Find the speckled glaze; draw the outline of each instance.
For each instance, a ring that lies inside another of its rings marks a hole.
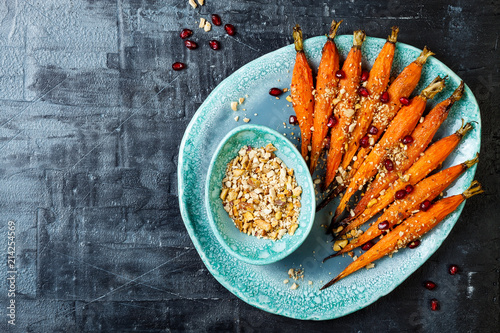
[[[261,125],[244,125],[234,129],[226,135],[217,148],[209,168],[205,196],[205,202],[210,224],[217,239],[226,251],[242,261],[256,265],[270,264],[285,258],[299,247],[307,237],[312,227],[315,214],[315,194],[311,176],[305,163],[296,147],[280,133]],[[267,239],[261,239],[241,233],[235,226],[228,214],[224,209],[220,197],[222,183],[228,163],[237,156],[242,146],[251,146],[257,148],[265,146],[270,142],[278,149],[275,153],[285,164],[289,168],[293,168],[297,184],[302,187],[301,203],[302,207],[298,218],[299,226],[293,236],[286,235],[279,240],[275,241]]]
[[[463,204],[424,238],[418,248],[401,250],[391,258],[386,257],[376,262],[374,269],[359,271],[323,291],[319,291],[320,287],[335,276],[353,260],[349,257],[332,259],[322,265],[321,260],[332,252],[332,246],[321,225],[329,223],[331,211],[338,205],[338,199],[316,214],[313,227],[305,242],[298,249],[281,261],[263,266],[250,265],[230,255],[217,240],[209,225],[204,203],[206,177],[211,158],[218,144],[228,132],[243,123],[234,121],[235,115],[248,116],[253,124],[265,125],[291,137],[299,131],[298,127],[283,126],[294,109],[283,97],[278,100],[268,95],[268,89],[275,86],[284,88],[290,85],[295,55],[294,47],[290,45],[259,58],[241,68],[217,86],[198,110],[187,129],[180,147],[178,169],[178,184],[180,208],[188,232],[200,256],[211,273],[227,289],[246,302],[266,311],[294,318],[320,320],[336,318],[363,308],[390,292],[426,261],[437,249],[445,239],[456,222],[463,208]],[[453,106],[448,118],[436,135],[436,139],[453,133],[460,127],[462,120],[477,122],[455,151],[445,162],[443,167],[448,167],[472,158],[480,149],[480,115],[477,103],[470,89],[466,86],[464,97]],[[436,58],[431,57],[425,65],[417,93],[438,75],[448,75],[447,88],[428,103],[428,109],[449,96],[459,83],[461,79]],[[421,50],[398,42],[392,73],[397,74],[418,56]],[[321,36],[305,40],[305,50],[313,69],[318,67],[325,38]],[[386,40],[368,37],[363,45],[364,67],[370,67]],[[463,192],[473,179],[476,169],[474,165],[445,192],[447,196]],[[304,281],[298,281],[299,289],[293,290],[282,281],[288,278],[287,269],[301,267],[305,270]],[[352,35],[342,35],[335,39],[343,60],[352,45]],[[230,102],[249,94],[244,103],[245,111],[231,111]]]

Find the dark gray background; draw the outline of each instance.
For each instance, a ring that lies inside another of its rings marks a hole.
[[[16,327],[7,326],[7,268],[0,270],[0,331],[39,332],[100,331],[108,332],[221,331],[329,331],[370,332],[377,331],[494,332],[499,328],[499,228],[500,118],[499,114],[500,92],[499,56],[500,6],[499,1],[424,1],[420,3],[357,1],[207,1],[205,6],[193,10],[186,0],[109,0],[13,0],[0,3],[0,249],[7,249],[7,221],[16,221],[17,293]],[[488,192],[469,201],[451,234],[436,254],[392,293],[368,307],[346,317],[326,322],[303,322],[265,313],[242,302],[218,284],[205,268],[185,230],[178,208],[176,170],[178,147],[184,131],[193,114],[214,87],[241,66],[266,53],[289,44],[292,25],[300,23],[306,38],[325,33],[332,18],[345,19],[339,33],[348,33],[363,27],[369,36],[386,37],[392,24],[400,26],[399,40],[420,48],[427,44],[441,60],[466,81],[478,99],[483,119],[482,153],[477,176]],[[204,34],[194,22],[215,12],[239,31],[232,39],[219,28]],[[181,28],[192,28],[201,47],[194,52],[186,49],[178,35]],[[221,52],[209,50],[207,41],[215,37],[223,43]],[[170,70],[173,61],[187,62],[189,68],[181,73]],[[428,278],[440,285],[435,291],[426,291],[420,284]],[[431,313],[428,302],[432,297],[441,301],[441,311]],[[456,263],[463,269],[456,277],[447,274],[447,265]]]

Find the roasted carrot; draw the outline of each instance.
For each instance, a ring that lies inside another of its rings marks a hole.
[[[418,96],[414,97],[409,105],[402,108],[394,118],[379,142],[374,147],[352,178],[347,189],[338,206],[335,213],[335,217],[338,217],[344,210],[350,198],[359,188],[363,186],[376,174],[386,155],[388,150],[398,144],[401,139],[412,132],[424,112],[427,100],[432,98],[445,87],[445,79],[438,76]]]
[[[381,235],[384,232],[378,226],[380,222],[387,221],[389,229],[414,213],[413,212],[419,210],[420,204],[426,200],[432,201],[465,171],[478,162],[478,157],[464,162],[441,171],[424,179],[415,185],[412,192],[406,197],[400,200],[397,200],[392,204],[384,212],[365,232],[358,237],[351,240],[348,245],[334,255],[335,256],[352,250]]]
[[[361,61],[362,55],[360,50],[365,38],[365,32],[360,30],[353,33],[353,45],[343,65],[342,70],[345,76],[339,80],[339,93],[336,99],[339,101],[334,110],[334,116],[339,122],[332,128],[331,133],[330,148],[328,152],[326,176],[324,187],[328,187],[335,177],[343,155],[344,149],[344,145],[347,139],[350,126],[355,112],[354,108],[358,98],[358,90],[362,72]]]
[[[335,278],[323,286],[321,290],[329,287],[336,282],[384,256],[397,251],[416,239],[420,238],[438,224],[447,216],[455,210],[462,203],[467,199],[477,194],[484,192],[481,188],[481,186],[477,181],[473,181],[471,185],[466,191],[461,194],[448,197],[437,201],[429,210],[420,212],[405,220],[399,225],[386,235],[370,249],[353,262]]]
[[[333,106],[333,101],[338,92],[338,79],[335,74],[339,69],[339,53],[334,40],[338,28],[342,21],[337,22],[333,19],[328,36],[322,51],[322,56],[318,70],[316,85],[316,89],[314,111],[314,130],[312,134],[312,145],[310,167],[310,172],[313,173],[317,165],[318,160],[325,145],[325,139],[328,132],[327,121],[332,116]]]
[[[358,216],[354,218],[347,218],[339,224],[345,227],[341,234],[345,233],[355,228],[364,223],[395,200],[395,195],[397,191],[402,190],[405,186],[409,184],[413,186],[444,162],[444,161],[455,148],[467,132],[472,129],[472,125],[469,123],[461,127],[458,131],[451,135],[441,139],[429,147],[417,161],[395,182],[381,195]]]
[[[296,60],[292,74],[291,95],[293,107],[297,116],[301,133],[301,153],[306,162],[308,159],[308,154],[311,143],[311,139],[313,123],[314,100],[313,93],[314,88],[312,71],[307,61],[303,48],[303,43],[302,32],[298,24],[293,29],[293,35],[296,54]]]
[[[377,141],[382,135],[391,121],[402,107],[401,98],[408,98],[414,90],[420,79],[423,66],[431,55],[435,55],[425,46],[419,57],[405,68],[390,85],[387,91],[389,96],[389,102],[377,109],[375,113],[371,125],[378,129],[376,134],[370,135],[370,142],[376,143]],[[370,151],[373,144],[369,145],[371,147],[361,148],[356,156],[356,160],[353,164],[350,172],[350,176],[354,175]]]
[[[349,139],[348,145],[341,164],[342,168],[346,170],[359,147],[359,143],[363,136],[367,134],[367,131],[372,121],[375,110],[383,105],[381,98],[381,94],[383,94],[389,82],[390,76],[395,50],[395,45],[399,29],[398,27],[392,27],[392,31],[370,70],[370,74],[365,87],[370,95],[366,97],[361,97],[360,108],[357,114],[355,127]]]
[[[426,116],[424,121],[418,125],[412,133],[411,137],[414,141],[406,145],[399,145],[392,153],[389,158],[393,161],[394,169],[391,171],[384,170],[378,174],[376,179],[372,182],[362,198],[357,205],[354,211],[354,216],[359,215],[367,206],[370,201],[378,196],[380,192],[386,189],[398,178],[398,174],[406,171],[416,160],[427,147],[440,126],[446,119],[450,110],[454,103],[462,97],[464,90],[464,85],[463,81],[450,97],[435,106]]]

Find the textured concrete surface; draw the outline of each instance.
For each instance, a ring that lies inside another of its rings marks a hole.
[[[349,331],[496,332],[500,324],[499,287],[499,252],[500,96],[499,50],[500,8],[499,1],[424,1],[420,3],[357,1],[206,1],[206,5],[192,10],[187,1],[119,0],[12,0],[0,2],[0,246],[7,260],[8,220],[16,222],[16,326],[8,325],[9,286],[7,262],[0,271],[0,331],[37,332],[82,332],[257,331]],[[332,18],[343,18],[342,34],[363,27],[370,36],[385,37],[393,24],[401,27],[400,40],[420,48],[427,44],[443,62],[461,76],[477,96],[483,119],[482,153],[476,178],[486,186],[487,194],[469,201],[453,232],[433,257],[392,293],[361,311],[330,322],[301,322],[262,312],[237,299],[212,278],[195,252],[178,212],[176,170],[178,147],[184,130],[195,111],[216,85],[241,66],[263,54],[289,44],[291,27],[300,22],[306,37],[323,34]],[[230,39],[220,27],[207,34],[199,31],[195,21],[216,12],[236,26],[238,34]],[[185,27],[192,28],[201,47],[193,52],[185,48],[177,33]],[[207,41],[215,37],[221,40],[222,50],[216,53],[208,48]],[[451,262],[463,268],[457,276],[450,277],[445,271]],[[428,302],[433,297],[441,301],[441,311],[431,313]],[[431,293],[420,286],[428,278],[440,285]],[[187,62],[187,71],[172,72],[173,61]]]

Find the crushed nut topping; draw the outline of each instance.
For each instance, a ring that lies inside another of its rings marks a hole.
[[[293,169],[289,169],[274,153],[277,149],[270,143],[266,147],[254,148],[245,146],[241,148],[237,156],[228,164],[220,196],[223,203],[224,208],[240,231],[257,237],[275,240],[281,239],[285,234],[293,235],[299,225],[298,218],[301,205],[300,200],[302,189],[296,182]]]

